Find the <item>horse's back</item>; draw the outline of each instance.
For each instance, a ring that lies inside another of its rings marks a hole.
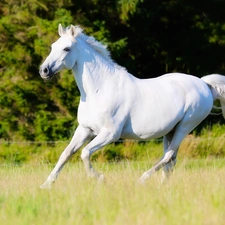
[[[192,114],[198,113],[200,118],[201,117],[205,118],[210,112],[212,108],[213,101],[211,92],[207,85],[200,79],[193,76],[177,73],[167,74],[157,78],[152,79],[140,80],[137,79],[136,90],[132,93],[130,95],[133,100],[133,104],[130,109],[128,119],[124,127],[123,136],[132,138],[143,139],[154,138],[162,136],[169,132],[181,121],[185,114],[189,113],[191,118]]]
[[[139,80],[139,88],[143,90],[144,94],[154,95],[154,101],[160,99],[160,100],[165,99],[165,101],[171,99],[170,104],[172,104],[174,99],[178,99],[182,101],[186,106],[189,102],[192,104],[201,100],[207,99],[210,103],[212,99],[212,94],[207,84],[202,80],[194,76],[180,73],[170,73],[164,75],[157,78],[143,80]]]

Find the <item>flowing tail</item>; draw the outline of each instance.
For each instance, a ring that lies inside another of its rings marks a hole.
[[[207,83],[211,90],[213,95],[214,100],[219,99],[221,106],[222,114],[225,119],[225,76],[217,74],[210,74],[212,75],[208,75],[201,78],[205,83]]]

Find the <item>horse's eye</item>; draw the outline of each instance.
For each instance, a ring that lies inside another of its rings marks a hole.
[[[65,50],[63,51],[69,52],[71,50],[69,49],[71,48],[67,47],[63,49]]]

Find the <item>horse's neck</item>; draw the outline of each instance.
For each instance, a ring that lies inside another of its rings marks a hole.
[[[81,99],[86,99],[87,95],[93,95],[93,93],[95,93],[99,91],[104,84],[110,80],[110,77],[115,76],[114,72],[115,74],[116,69],[113,64],[102,57],[97,53],[90,49],[87,50],[89,51],[79,51],[79,56],[76,65],[73,69],[76,81],[77,84],[81,94]]]

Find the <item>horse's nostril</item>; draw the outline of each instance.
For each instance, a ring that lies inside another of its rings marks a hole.
[[[48,72],[48,68],[46,68],[42,71],[46,74],[48,74],[49,70]]]

